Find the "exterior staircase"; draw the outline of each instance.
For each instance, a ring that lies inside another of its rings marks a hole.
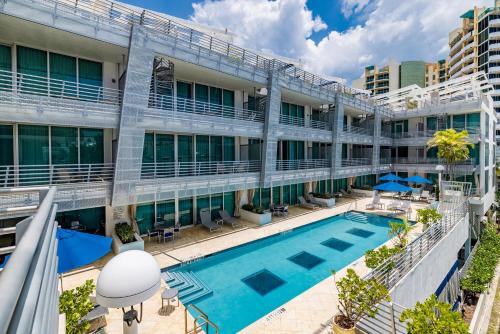
[[[350,212],[346,212],[344,215],[345,218],[355,222],[364,224],[368,223],[368,218],[363,214],[362,213],[349,211]]]
[[[204,283],[197,277],[195,273],[191,272],[168,272],[168,271],[161,274],[162,277],[170,288],[176,288],[179,292],[179,298],[184,305],[188,305],[202,298],[212,295],[213,291]]]

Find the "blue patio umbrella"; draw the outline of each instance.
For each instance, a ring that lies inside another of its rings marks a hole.
[[[414,176],[409,177],[405,179],[404,180],[404,181],[413,183],[422,184],[432,184],[432,181],[429,180],[423,177],[418,175],[414,175]]]
[[[400,177],[392,173],[389,173],[379,178],[379,180],[384,181],[403,181],[403,178]]]
[[[376,185],[374,188],[375,190],[393,192],[407,192],[412,190],[412,188],[395,182],[390,181],[392,182],[387,182],[382,184]]]
[[[91,263],[107,254],[111,249],[112,238],[98,235],[80,232],[66,229],[58,228],[57,231],[58,247],[57,251],[58,261],[58,275]]]

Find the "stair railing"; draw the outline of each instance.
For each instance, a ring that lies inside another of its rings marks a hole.
[[[215,334],[219,334],[219,329],[217,325],[210,321],[208,315],[199,308],[193,304],[190,304],[185,307],[184,314],[185,334],[195,334],[200,333],[198,332],[204,328],[204,332],[207,334],[210,333],[210,328],[212,328]],[[199,315],[194,317],[193,324],[193,328],[188,330],[188,313],[189,309],[194,309]]]

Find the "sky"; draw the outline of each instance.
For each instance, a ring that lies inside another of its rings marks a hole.
[[[360,77],[365,66],[374,64],[383,65],[391,58],[398,61],[407,60],[421,60],[432,62],[445,58],[448,53],[448,33],[461,25],[460,15],[474,7],[492,6],[495,0],[314,0],[121,0],[127,3],[158,11],[221,29],[227,29],[235,35],[235,43],[243,47],[300,60],[306,69],[315,73],[341,77],[349,82]]]

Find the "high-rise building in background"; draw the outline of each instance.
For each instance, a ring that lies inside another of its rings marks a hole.
[[[353,87],[370,91],[372,96],[384,94],[394,90],[412,85],[417,85],[420,87],[427,87],[448,80],[448,64],[446,60],[440,60],[436,63],[429,63],[420,60],[414,61],[404,61],[399,63],[391,59],[388,64],[382,67],[375,65],[366,66],[362,77],[353,81]]]

